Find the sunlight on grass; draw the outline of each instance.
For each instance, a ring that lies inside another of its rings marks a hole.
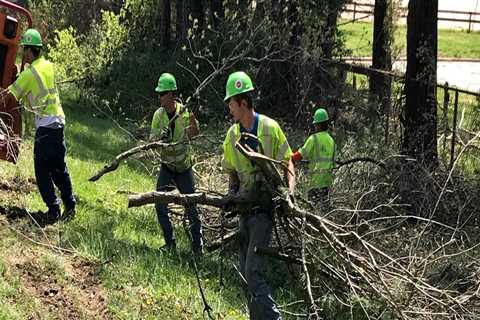
[[[447,57],[480,59],[480,48],[477,43],[480,43],[480,32],[471,32],[452,30],[438,29],[438,53],[439,57]],[[373,24],[369,22],[356,22],[341,25],[339,29],[345,36],[346,46],[353,56],[368,57],[372,55]],[[399,49],[392,49],[402,56],[406,55],[406,25],[400,25],[396,27],[394,36],[395,42],[395,46]]]

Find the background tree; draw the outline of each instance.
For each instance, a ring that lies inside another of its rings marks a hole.
[[[170,46],[171,32],[171,0],[161,0],[160,12],[159,17],[160,19],[159,23],[160,29],[160,44],[162,48],[167,48]]]
[[[213,26],[216,31],[220,30],[220,28],[221,24],[224,19],[225,11],[224,13],[223,1],[221,0],[212,0],[210,1],[210,5],[212,16]],[[262,2],[257,0],[257,4],[258,6],[258,2]]]
[[[205,11],[204,1],[202,0],[192,0],[190,1],[191,9],[191,13],[194,23],[196,21],[198,28],[199,31],[203,30],[204,23],[206,14]]]
[[[372,47],[372,68],[388,71],[392,71],[392,57],[393,35],[393,0],[376,0],[374,10],[374,23]],[[378,74],[372,74],[369,79],[369,84],[371,99],[373,103],[380,102],[381,112],[388,114],[389,112],[391,102],[391,79],[390,77]]]
[[[176,0],[176,38],[178,43],[182,43],[186,40],[187,32],[188,11],[187,2],[186,0]]]
[[[437,166],[437,104],[436,100],[437,68],[437,33],[438,11],[438,0],[410,0],[408,8],[407,29],[407,64],[405,90],[406,96],[403,149],[406,153],[432,169]]]

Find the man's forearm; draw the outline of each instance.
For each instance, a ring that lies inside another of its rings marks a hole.
[[[294,164],[292,160],[289,160],[288,167],[287,177],[289,192],[292,193],[294,192],[296,179],[295,170]]]

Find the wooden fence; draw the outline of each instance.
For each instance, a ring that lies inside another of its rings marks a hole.
[[[480,24],[480,13],[478,12],[461,11],[449,10],[438,10],[438,20],[441,21],[457,22],[464,23],[468,23],[468,32],[472,32],[474,24]],[[374,4],[367,4],[355,2],[350,2],[345,5],[343,12],[353,13],[352,23],[353,22],[367,18],[373,15],[374,8]],[[399,9],[401,10],[400,18],[407,18],[408,8],[403,7]]]

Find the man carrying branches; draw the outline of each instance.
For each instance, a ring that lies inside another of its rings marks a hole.
[[[263,154],[268,157],[288,163],[288,184],[290,192],[293,192],[295,179],[293,163],[290,159],[292,153],[289,145],[282,130],[276,121],[255,112],[250,92],[254,90],[252,79],[244,72],[235,72],[229,76],[226,86],[226,99],[229,109],[235,123],[228,130],[223,146],[224,152],[222,163],[223,168],[229,175],[229,194],[239,194],[251,200],[252,205],[243,205],[236,208],[240,213],[239,231],[240,253],[240,270],[247,284],[247,293],[250,319],[281,319],[277,306],[271,295],[271,291],[264,277],[264,257],[255,252],[255,248],[263,248],[268,246],[271,238],[273,226],[273,209],[272,194],[267,185],[265,178],[259,168],[242,154],[236,147],[237,142],[243,143],[253,150]],[[241,139],[243,133],[250,134],[251,138]]]
[[[170,145],[161,148],[161,166],[158,177],[156,191],[172,191],[172,184],[176,186],[181,193],[190,194],[195,192],[195,185],[192,167],[192,152],[187,140],[198,134],[199,130],[197,121],[193,113],[188,111],[176,98],[177,85],[174,76],[169,73],[164,73],[160,76],[156,89],[158,93],[161,107],[154,113],[152,121],[150,139],[158,139]],[[170,219],[167,205],[163,203],[156,203],[157,216],[164,235],[165,243],[164,249],[175,250],[176,246],[175,236]],[[196,206],[188,206],[185,211],[190,222],[190,231],[192,239],[192,247],[195,254],[202,254],[202,236],[201,223]]]

